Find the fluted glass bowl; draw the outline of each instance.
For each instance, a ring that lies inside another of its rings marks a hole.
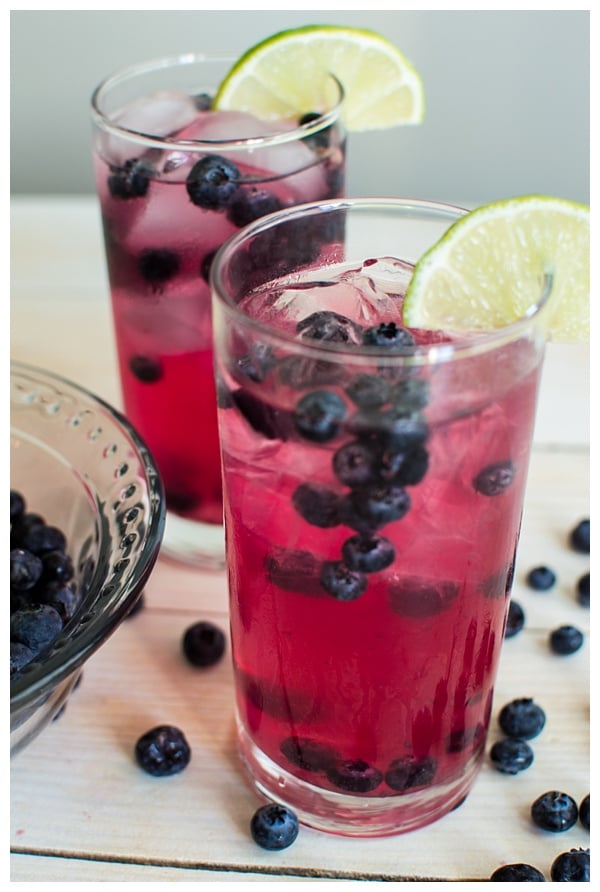
[[[137,601],[158,555],[164,529],[165,505],[162,484],[153,458],[137,433],[116,410],[83,388],[52,373],[13,360],[10,381],[11,430],[10,437],[10,483],[26,500],[27,510],[38,514],[65,534],[80,598],[76,611],[50,646],[11,678],[11,756],[17,753],[43,730],[65,703],[87,659],[109,638]]]

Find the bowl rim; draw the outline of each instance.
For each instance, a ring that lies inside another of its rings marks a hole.
[[[144,476],[148,490],[149,511],[142,544],[133,567],[125,574],[122,582],[106,602],[111,606],[102,623],[90,623],[78,632],[75,648],[70,640],[57,652],[51,654],[48,661],[37,664],[35,659],[30,670],[10,680],[11,715],[30,705],[36,699],[48,694],[80,668],[116,629],[130,610],[140,594],[157,559],[164,534],[166,514],[166,504],[163,483],[156,462],[144,440],[121,411],[86,387],[59,373],[25,362],[10,358],[11,372],[32,376],[45,383],[52,383],[69,390],[76,396],[80,395],[105,412],[130,441],[145,472]],[[11,433],[13,428],[11,416]]]

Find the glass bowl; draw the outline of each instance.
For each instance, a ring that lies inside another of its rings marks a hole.
[[[53,643],[11,678],[11,756],[18,752],[40,733],[64,705],[87,659],[104,643],[130,611],[140,595],[158,555],[165,524],[165,502],[162,484],[156,465],[144,442],[121,414],[87,390],[51,372],[15,361],[11,363],[10,404],[11,409],[10,460],[11,488],[24,495],[27,511],[42,515],[47,523],[59,528],[65,534],[79,596],[78,606]]]

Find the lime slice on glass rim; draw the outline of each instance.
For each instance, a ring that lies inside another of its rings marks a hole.
[[[411,328],[441,329],[457,332],[488,331],[502,327],[528,315],[542,291],[545,276],[551,276],[552,284],[548,305],[548,335],[554,342],[581,343],[589,341],[590,211],[588,206],[567,200],[543,195],[529,195],[490,203],[477,208],[455,222],[435,245],[422,256],[416,265],[404,302],[404,323]]]
[[[389,41],[377,33],[362,29],[330,25],[310,25],[280,32],[258,43],[243,54],[223,80],[214,99],[213,108],[248,112],[264,120],[298,117],[305,113],[317,110],[324,76],[330,72],[340,81],[344,90],[343,118],[348,130],[355,131],[389,128],[401,124],[419,124],[423,119],[425,102],[421,77],[405,56]]]

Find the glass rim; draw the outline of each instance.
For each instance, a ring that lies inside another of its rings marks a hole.
[[[160,57],[120,68],[107,76],[95,88],[91,97],[92,121],[101,129],[113,135],[149,148],[181,148],[191,152],[238,150],[250,150],[293,142],[320,132],[340,120],[345,96],[343,85],[333,73],[327,73],[328,78],[336,87],[339,96],[331,109],[318,115],[314,120],[292,128],[254,137],[226,139],[192,140],[179,140],[175,138],[157,136],[115,124],[102,109],[101,105],[106,93],[128,80],[163,69],[203,63],[234,63],[236,58],[225,54],[183,53],[176,55]]]
[[[389,210],[422,211],[447,217],[452,223],[468,213],[467,209],[444,202],[436,202],[424,199],[375,197],[371,198],[349,198],[300,204],[263,216],[230,237],[218,250],[211,265],[210,280],[212,299],[223,307],[232,322],[241,324],[256,331],[259,336],[290,351],[319,360],[351,357],[352,362],[372,362],[375,357],[379,365],[392,367],[400,365],[423,366],[461,359],[492,351],[512,342],[530,331],[543,315],[552,292],[553,278],[550,273],[541,273],[539,291],[536,298],[522,317],[499,328],[469,333],[452,332],[452,341],[404,348],[392,354],[384,348],[370,345],[353,345],[350,351],[345,344],[302,341],[244,313],[231,298],[223,281],[222,270],[238,248],[255,236],[275,227],[280,223],[313,214],[356,209],[364,211]]]

